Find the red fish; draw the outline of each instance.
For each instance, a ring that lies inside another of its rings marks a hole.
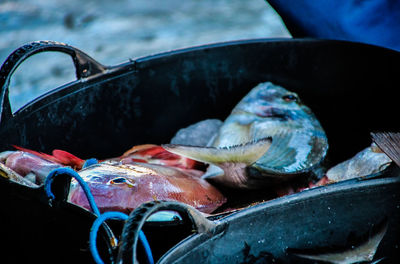
[[[135,146],[127,151],[121,156],[113,159],[119,161],[123,164],[129,164],[138,162],[154,164],[170,166],[178,168],[187,169],[193,169],[198,167],[201,163],[191,159],[172,153],[157,145],[147,144]]]
[[[20,175],[26,177],[30,174],[29,178],[35,183],[38,184],[42,184],[49,173],[54,169],[62,167],[63,165],[50,160],[45,159],[33,154],[28,152],[19,151],[15,151],[10,154],[7,157],[4,161],[5,166],[9,168]]]
[[[179,201],[190,205],[205,213],[210,213],[226,202],[226,198],[214,187],[206,181],[200,178],[204,172],[191,169],[181,169],[169,166],[141,163],[134,163],[126,165],[118,164],[101,163],[90,166],[78,172],[81,177],[87,182],[96,202],[101,212],[108,211],[119,211],[128,213],[143,203],[148,201],[159,200]],[[75,180],[71,186],[69,200],[70,202],[89,209],[89,205],[86,197],[83,191]]]
[[[121,162],[123,164],[129,164],[138,162],[156,164],[169,166],[186,169],[193,169],[201,166],[201,163],[185,157],[171,153],[162,148],[161,146],[149,144],[134,146],[119,157],[108,159],[109,160]],[[74,155],[66,151],[56,149],[52,151],[52,155],[24,148],[17,146],[13,146],[17,149],[24,152],[32,154],[43,159],[57,163],[62,165],[71,167],[76,170],[81,170],[86,160],[81,159]]]
[[[196,169],[202,163],[168,152],[158,145],[137,145],[126,152],[122,156],[103,161],[98,164],[82,169],[85,161],[65,151],[59,150],[54,150],[51,155],[15,146],[19,151],[9,153],[1,160],[4,164],[22,176],[35,175],[34,182],[41,185],[51,170],[65,166],[69,166],[76,170],[89,185],[100,211],[116,210],[128,213],[144,202],[155,200],[169,200],[182,202],[191,205],[203,212],[210,213],[224,203],[226,199],[217,189],[201,178],[204,172]],[[74,180],[70,192],[70,202],[89,209],[89,205],[83,191]]]

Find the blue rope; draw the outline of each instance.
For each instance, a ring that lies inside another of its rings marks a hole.
[[[90,206],[93,212],[97,217],[92,226],[90,231],[89,238],[90,250],[94,259],[97,264],[104,264],[98,252],[96,242],[98,229],[107,219],[114,218],[124,220],[124,221],[128,219],[128,215],[120,212],[106,212],[101,214],[96,204],[93,196],[88,185],[80,176],[77,172],[70,168],[65,167],[52,170],[46,178],[44,185],[44,189],[47,196],[51,199],[55,199],[55,197],[51,190],[51,185],[54,179],[57,175],[64,174],[76,179],[82,188],[88,200]],[[145,250],[147,263],[154,264],[154,260],[152,254],[151,248],[145,235],[141,229],[139,235],[139,239],[143,246]],[[85,162],[84,166],[88,163],[90,164],[86,166],[88,166],[95,164],[96,159],[90,159]]]
[[[87,184],[80,176],[77,172],[70,168],[65,167],[63,168],[59,168],[52,170],[46,178],[44,185],[44,188],[46,193],[49,198],[54,199],[55,199],[55,197],[51,190],[51,185],[53,181],[56,176],[62,174],[67,175],[76,179],[82,188],[88,200],[90,206],[95,215],[98,216],[100,215],[100,212],[96,204],[93,196]]]
[[[152,255],[152,251],[151,250],[150,245],[143,231],[141,230],[140,229],[139,235],[139,239],[141,242],[146,254],[145,254],[147,259],[146,259],[148,264],[154,264],[154,260]]]
[[[104,263],[101,258],[98,252],[97,247],[97,235],[99,228],[103,223],[105,221],[112,218],[116,219],[127,220],[129,216],[125,214],[120,212],[106,212],[102,214],[94,221],[90,231],[89,240],[90,250],[94,259],[96,263],[100,264]]]
[[[98,217],[94,222],[91,228],[90,233],[89,240],[90,250],[94,259],[97,264],[104,264],[98,252],[96,243],[97,239],[97,234],[100,227],[106,220],[111,219],[119,219],[125,221],[128,219],[128,215],[120,212],[105,212]],[[154,264],[154,260],[152,254],[151,248],[145,235],[141,229],[139,233],[139,238],[145,250],[146,260],[148,264]]]

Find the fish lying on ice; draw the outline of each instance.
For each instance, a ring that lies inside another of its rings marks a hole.
[[[310,171],[322,162],[328,149],[328,141],[322,126],[310,109],[300,101],[298,95],[272,83],[267,82],[260,84],[251,90],[233,109],[231,115],[227,118],[209,147],[167,144],[162,146],[169,151],[192,159],[211,164],[205,176],[211,180],[235,188],[256,189],[272,184],[290,180],[294,177]]]

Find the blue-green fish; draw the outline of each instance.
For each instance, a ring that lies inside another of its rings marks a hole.
[[[188,157],[203,162],[211,164],[205,176],[215,181],[228,186],[237,188],[256,189],[291,179],[292,177],[308,172],[321,163],[325,156],[328,148],[327,137],[320,123],[310,109],[302,103],[297,94],[274,84],[268,82],[260,84],[251,90],[234,108],[230,116],[225,120],[218,133],[212,141],[209,147],[174,145],[162,145],[165,149],[173,153]]]

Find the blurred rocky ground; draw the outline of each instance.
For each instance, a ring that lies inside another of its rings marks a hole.
[[[239,39],[289,37],[290,36],[280,18],[272,8],[263,0],[113,0],[88,0],[84,1],[74,0],[63,1],[49,0],[20,0],[4,1],[0,2],[0,59],[2,63],[12,51],[26,43],[38,40],[55,40],[77,47],[105,65],[115,65],[125,62],[130,58],[136,58],[160,52],[191,46]],[[72,62],[67,55],[50,52],[36,55],[22,64],[14,74],[10,86],[10,96],[12,107],[14,112],[29,101],[50,90],[75,79]]]

